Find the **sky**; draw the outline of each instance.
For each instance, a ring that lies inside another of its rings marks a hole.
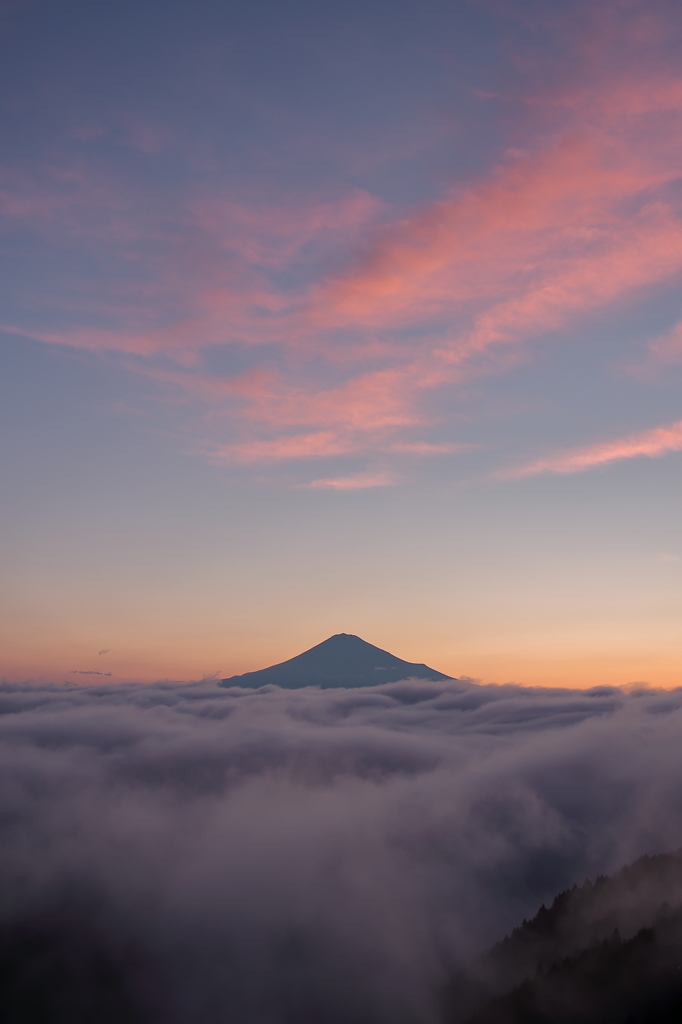
[[[682,485],[682,235],[680,171],[682,151],[681,7],[666,0],[545,0],[288,2],[0,0],[0,372],[1,500],[0,674],[10,681],[118,682],[229,676],[290,658],[337,632],[354,633],[406,660],[487,682],[576,687],[641,683],[670,688],[681,683],[682,549],[679,514]]]

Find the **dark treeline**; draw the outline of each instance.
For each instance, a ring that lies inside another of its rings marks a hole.
[[[459,978],[449,993],[450,1006],[445,1015],[454,1021],[478,1004],[478,1010],[469,1017],[469,1024],[664,1024],[682,1019],[682,853],[643,857],[611,878],[602,877],[559,894],[549,908],[543,906],[533,920],[525,921],[475,965],[472,978]]]
[[[678,1024],[682,1019],[682,910],[660,919],[653,927],[642,929],[629,941],[623,942],[617,930],[611,938],[594,944],[576,955],[553,964],[546,973],[539,967],[532,979],[528,979],[503,997],[494,1000],[470,1020],[470,1024]]]

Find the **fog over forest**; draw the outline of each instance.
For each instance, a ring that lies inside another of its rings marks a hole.
[[[682,846],[682,690],[531,690],[518,687],[410,681],[354,690],[221,689],[210,681],[146,685],[3,685],[0,690],[0,926],[68,918],[86,925],[130,975],[151,1019],[179,1022],[231,1020],[238,1024],[306,1021],[428,1022],[437,1020],[437,995],[457,964],[466,963],[565,887],[616,869],[640,856]]]

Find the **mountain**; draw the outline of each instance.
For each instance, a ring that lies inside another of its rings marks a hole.
[[[682,1020],[682,851],[642,858],[611,877],[602,877],[559,894],[549,908],[543,906],[533,919],[525,922],[472,967],[469,977],[456,978],[448,995],[450,1009],[445,1014],[446,1023],[467,1020],[467,1024],[656,1024],[671,1024]]]
[[[651,927],[642,929],[628,941],[623,941],[617,930],[608,938],[594,943],[573,956],[552,964],[546,972],[539,970],[510,992],[488,1004],[469,1024],[680,1024],[682,1017],[682,909],[672,912],[668,908]]]
[[[218,685],[229,687],[235,686],[255,688],[270,684],[289,689],[313,686],[324,688],[342,688],[371,686],[412,678],[428,681],[443,681],[452,678],[423,664],[406,662],[352,634],[339,633],[301,654],[282,663],[260,670],[222,679]]]

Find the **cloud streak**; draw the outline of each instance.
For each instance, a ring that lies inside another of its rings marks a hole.
[[[616,440],[592,445],[566,452],[556,454],[509,473],[508,476],[518,478],[546,473],[568,474],[580,472],[612,463],[639,457],[658,458],[673,452],[682,451],[682,419],[671,424],[632,434]]]
[[[341,491],[390,486],[396,482],[395,476],[387,472],[382,472],[370,473],[361,473],[351,476],[315,480],[308,485],[311,489],[324,489]]]

